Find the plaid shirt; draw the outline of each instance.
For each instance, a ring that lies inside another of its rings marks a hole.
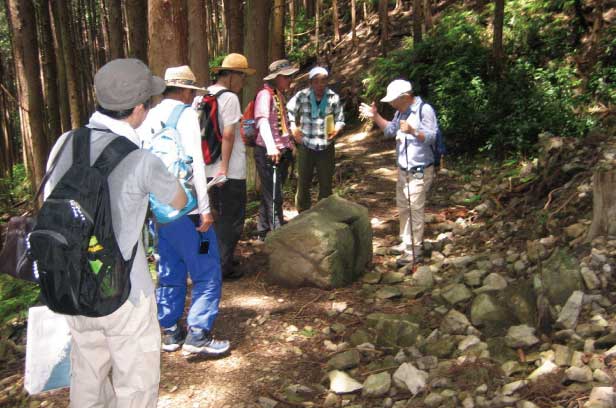
[[[289,120],[291,127],[296,126],[296,122],[299,116],[300,131],[301,129],[303,136],[302,144],[309,149],[317,151],[325,150],[333,141],[328,141],[325,132],[325,117],[320,116],[314,119],[311,117],[310,87],[297,92],[289,101],[287,105]],[[326,91],[328,95],[328,102],[324,116],[333,115],[336,129],[344,128],[344,116],[342,104],[339,95],[327,87]]]

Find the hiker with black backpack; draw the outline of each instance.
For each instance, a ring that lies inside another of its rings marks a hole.
[[[145,119],[152,96],[158,95],[166,88],[163,79],[152,75],[148,67],[137,59],[116,59],[103,66],[93,77],[97,106],[86,127],[66,133],[59,138],[51,152],[48,166],[50,173],[45,191],[46,199],[36,219],[36,225],[29,239],[30,251],[41,288],[42,301],[53,311],[66,314],[71,333],[71,365],[70,406],[75,408],[92,407],[156,407],[160,376],[160,353],[161,341],[153,283],[149,273],[141,234],[151,193],[161,202],[179,210],[185,206],[187,197],[177,180],[158,157],[138,147],[139,139],[135,130]]]
[[[293,139],[290,133],[284,92],[289,89],[293,76],[299,69],[292,66],[288,60],[284,59],[275,61],[269,65],[269,74],[264,78],[265,82],[262,89],[258,92],[253,103],[246,109],[253,109],[253,116],[257,130],[254,151],[254,157],[261,184],[261,199],[257,224],[257,238],[263,241],[267,233],[274,230],[284,224],[282,188],[288,176],[290,166],[293,160]]]
[[[196,98],[194,103],[200,116],[200,121],[203,153],[206,164],[206,176],[208,180],[219,179],[218,183],[209,190],[211,207],[219,248],[223,279],[236,279],[242,276],[242,272],[236,268],[237,263],[234,258],[235,249],[244,228],[247,195],[246,188],[246,149],[240,134],[240,121],[242,113],[238,96],[244,85],[246,76],[255,74],[255,70],[249,67],[246,59],[242,54],[232,53],[224,57],[221,66],[211,69],[216,75],[216,83],[208,87],[206,96]]]
[[[139,134],[147,147],[149,138],[156,145],[157,137],[165,127],[174,126],[179,139],[167,145],[167,151],[159,152],[163,158],[179,144],[186,156],[191,158],[194,187],[197,198],[197,209],[170,222],[156,222],[156,231],[158,238],[158,279],[157,298],[159,323],[163,331],[163,350],[169,352],[182,348],[184,354],[217,355],[226,353],[230,346],[228,340],[215,340],[212,335],[221,296],[222,281],[216,233],[211,226],[213,222],[207,190],[204,161],[201,146],[200,128],[197,114],[190,106],[197,92],[205,89],[196,85],[196,78],[189,66],[169,67],[165,73],[166,87],[163,94],[164,99],[148,113],[147,118],[139,129]],[[188,274],[192,282],[191,302],[186,320],[188,329],[181,324],[186,298]],[[154,151],[164,149],[164,144]]]
[[[397,265],[415,264],[421,257],[424,227],[424,208],[427,194],[433,181],[435,172],[434,167],[436,157],[434,151],[438,130],[436,115],[432,106],[422,101],[421,97],[414,95],[410,81],[399,79],[388,84],[386,96],[380,101],[388,103],[397,111],[391,121],[384,119],[378,112],[374,102],[370,105],[363,103],[360,107],[360,116],[373,120],[384,133],[386,138],[395,138],[398,169],[398,176],[396,194],[396,201],[400,217],[400,244],[392,249],[401,255],[397,260]]]

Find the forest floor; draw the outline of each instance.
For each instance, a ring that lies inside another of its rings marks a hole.
[[[218,359],[197,359],[184,357],[180,352],[162,354],[162,362],[159,407],[247,407],[258,406],[258,397],[264,397],[276,400],[286,386],[292,384],[317,384],[321,382],[324,368],[331,352],[324,348],[324,339],[338,343],[361,323],[359,315],[379,310],[371,304],[365,304],[360,293],[361,282],[345,288],[328,291],[314,288],[287,289],[267,284],[263,276],[268,263],[259,242],[251,240],[241,240],[237,254],[246,276],[236,281],[224,281],[223,295],[215,332],[216,337],[230,339],[232,346],[231,354]],[[393,155],[393,141],[382,141],[380,132],[365,133],[358,129],[340,138],[337,143],[336,193],[368,207],[373,227],[373,244],[375,248],[393,244],[397,236],[398,226],[395,202],[395,184],[396,172]],[[438,211],[444,215],[447,204],[445,192],[454,189],[453,181],[445,176],[439,176],[434,186],[427,212],[435,213],[434,203],[439,203]],[[68,405],[68,391],[62,390],[28,399],[30,406],[49,406],[63,407]],[[345,303],[357,313],[332,314],[332,301]],[[394,270],[393,256],[374,255],[374,266],[384,264]],[[285,202],[291,218],[294,214],[289,204],[293,203],[292,188],[286,188]],[[254,220],[248,220],[246,232],[250,232]],[[461,211],[457,205],[451,213]],[[432,235],[428,227],[426,237]],[[15,372],[21,366],[15,364]],[[16,373],[8,372],[5,377]]]

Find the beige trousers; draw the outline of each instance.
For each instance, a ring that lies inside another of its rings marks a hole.
[[[134,408],[156,407],[157,403],[160,374],[160,355],[161,339],[157,316],[156,302],[153,294],[147,297],[142,294],[137,306],[128,300],[115,312],[107,316],[96,318],[81,316],[67,316],[72,338],[71,358],[72,370],[70,394],[70,408]]]
[[[412,253],[412,249],[411,245],[414,245],[416,250],[420,250],[423,241],[424,225],[424,211],[426,195],[430,188],[434,178],[434,166],[430,166],[424,170],[424,178],[418,179],[411,174],[399,169],[398,174],[396,197],[397,206],[399,210],[400,222],[400,238],[406,245],[408,253]],[[413,241],[411,238],[411,223],[413,230]],[[411,208],[409,210],[409,193],[410,197]]]

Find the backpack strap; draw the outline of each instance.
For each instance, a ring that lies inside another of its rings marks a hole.
[[[221,95],[227,92],[233,92],[228,89],[223,89],[219,91],[212,95],[216,98],[217,98]]]
[[[73,131],[73,166],[90,166],[90,150],[91,130],[86,127],[81,127]]]
[[[180,104],[175,107],[172,111],[170,115],[165,124],[166,127],[176,128],[180,117],[183,112],[186,108],[190,107],[190,105],[186,104]]]
[[[422,101],[419,107],[418,112],[419,110],[419,115],[420,123],[422,122],[423,118],[423,107],[426,103],[423,101]]]
[[[127,138],[123,136],[117,136],[107,145],[95,162],[93,166],[101,172],[104,177],[108,177],[109,175],[120,162],[131,152],[138,149],[137,145],[136,145]]]

